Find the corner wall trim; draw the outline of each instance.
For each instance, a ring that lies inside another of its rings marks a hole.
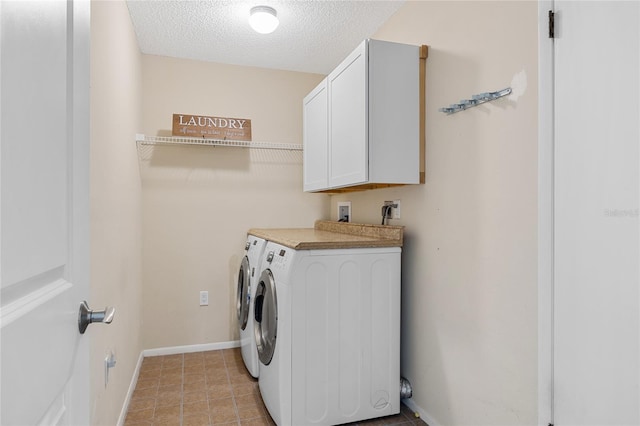
[[[430,426],[441,426],[439,422],[438,422],[431,416],[421,407],[416,404],[412,399],[403,399],[400,401],[412,410],[420,415],[420,418],[424,421]]]
[[[554,306],[554,168],[554,40],[548,38],[548,11],[554,9],[554,0],[539,0],[538,5],[538,169],[538,233],[537,237],[538,253],[537,277],[538,326],[537,403],[537,426],[546,426],[554,423],[554,402],[553,385],[554,367],[553,363],[554,353]]]
[[[212,343],[159,348],[151,349],[145,349],[140,353],[136,367],[133,373],[131,381],[118,419],[117,426],[124,426],[127,413],[139,375],[142,363],[145,357],[180,354],[183,353],[190,353],[215,350],[228,349],[240,347],[240,340],[234,341]]]

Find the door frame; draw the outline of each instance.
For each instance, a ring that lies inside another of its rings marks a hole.
[[[69,227],[73,234],[73,257],[76,261],[72,271],[74,280],[85,282],[85,300],[90,300],[91,293],[90,268],[90,138],[90,98],[91,26],[91,2],[87,0],[74,0],[68,3],[70,19],[68,31],[72,34],[69,47],[72,57],[72,67],[69,84],[73,98],[71,115],[72,119],[71,128],[73,144],[72,149],[72,165],[73,185],[71,189],[74,202],[72,216],[73,223]],[[68,399],[74,404],[69,424],[80,424],[91,421],[91,412],[92,390],[90,380],[91,367],[90,362],[91,333],[81,336],[71,378],[71,394]]]
[[[554,9],[554,0],[538,0],[538,253],[538,373],[538,425],[546,426],[554,422],[553,381],[554,374],[553,357],[554,334],[553,329],[554,304],[553,300],[554,288],[554,146],[554,44],[548,33],[548,12]]]

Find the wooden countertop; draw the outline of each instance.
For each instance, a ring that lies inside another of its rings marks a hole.
[[[378,225],[348,223],[329,221],[316,221],[314,228],[252,228],[247,233],[274,242],[296,250],[317,249],[362,248],[385,247],[403,247],[403,233],[404,227],[400,226]]]

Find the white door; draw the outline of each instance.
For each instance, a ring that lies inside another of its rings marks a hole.
[[[640,95],[639,91],[640,3],[636,1],[556,1],[555,71],[555,176],[554,239],[554,425],[640,425],[640,370],[639,213]]]
[[[89,283],[89,1],[44,1],[40,2],[2,1],[0,5],[0,96],[0,290],[0,338],[1,390],[0,425],[63,424],[85,425],[89,423],[88,336],[79,334],[77,322],[80,302],[88,296]]]

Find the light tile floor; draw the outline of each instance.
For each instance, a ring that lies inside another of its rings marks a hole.
[[[261,399],[258,387],[258,381],[250,376],[243,364],[240,349],[224,350],[151,357],[144,358],[137,384],[131,400],[124,426],[162,426],[166,425],[183,426],[234,425],[274,425]],[[377,426],[400,425],[426,425],[423,421],[414,417],[413,413],[404,404],[400,414],[357,423],[357,425]]]

